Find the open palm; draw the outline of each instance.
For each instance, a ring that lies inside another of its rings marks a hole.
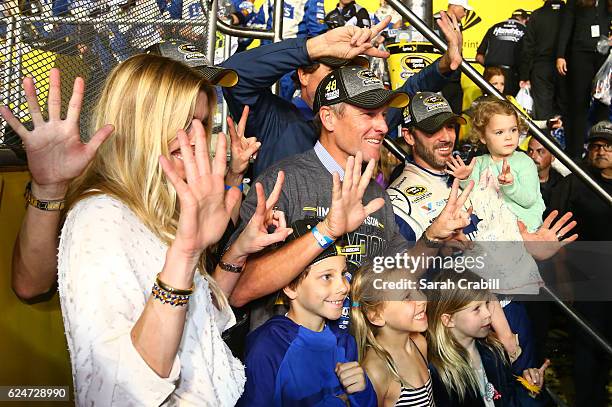
[[[113,131],[113,126],[107,125],[98,130],[91,138],[88,143],[83,143],[80,138],[79,121],[85,86],[82,78],[75,78],[72,95],[68,107],[66,119],[62,120],[60,116],[61,108],[61,84],[60,73],[58,69],[54,68],[49,72],[48,121],[44,120],[39,106],[33,79],[28,77],[24,78],[23,85],[29,110],[34,127],[33,131],[28,131],[23,125],[11,112],[7,107],[1,107],[0,112],[7,122],[22,139],[28,159],[28,165],[34,181],[41,186],[55,184],[63,184],[68,185],[69,181],[81,174],[93,158],[97,149],[102,143]]]
[[[240,196],[239,190],[235,188],[225,191],[224,180],[226,165],[226,159],[224,154],[217,154],[212,165],[210,164],[204,128],[200,120],[193,120],[190,132],[195,138],[195,155],[190,145],[187,135],[183,130],[179,130],[177,135],[179,140],[185,170],[186,180],[181,179],[173,163],[165,156],[160,157],[160,162],[163,170],[170,181],[176,189],[180,204],[179,222],[173,248],[187,256],[195,258],[199,256],[204,249],[217,242],[221,237],[227,226],[233,206],[237,203]],[[226,141],[224,135],[219,135],[217,144],[216,151],[226,151]]]

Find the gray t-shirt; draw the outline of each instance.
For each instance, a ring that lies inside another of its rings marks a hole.
[[[285,171],[285,179],[281,194],[277,204],[278,208],[284,212],[288,227],[294,222],[306,218],[313,218],[324,219],[328,212],[331,204],[332,185],[333,181],[332,175],[321,162],[313,149],[280,161],[266,169],[256,181],[261,183],[267,196],[273,189],[279,170]],[[402,252],[409,248],[408,242],[400,235],[395,221],[393,209],[387,194],[375,181],[371,180],[364,194],[363,200],[364,205],[376,198],[384,197],[385,205],[379,210],[368,216],[360,227],[348,236],[350,246],[365,244],[365,254],[350,255],[347,259],[361,265],[367,259],[385,254],[393,254]],[[240,209],[240,222],[229,242],[234,241],[254,214],[257,202],[256,190],[252,187]]]
[[[267,168],[256,181],[262,184],[267,197],[273,189],[279,170],[285,171],[285,179],[277,205],[280,210],[284,211],[288,227],[294,222],[308,217],[324,219],[330,208],[333,180],[332,175],[320,160],[314,149],[287,158]],[[378,256],[399,254],[411,246],[399,232],[394,217],[393,207],[386,192],[372,179],[364,194],[363,200],[366,204],[376,198],[382,197],[386,200],[383,208],[371,214],[357,230],[349,234],[347,243],[352,246],[365,245],[365,254],[348,255],[346,259],[360,265],[368,259]],[[251,312],[250,330],[254,330],[274,314],[282,314],[286,312],[286,308],[282,306],[272,307],[273,298],[269,296],[253,302],[250,306]],[[255,212],[257,197],[255,188],[251,188],[240,209],[240,222],[228,245],[237,238]],[[346,299],[342,316],[336,323],[339,329],[348,329],[350,302]]]

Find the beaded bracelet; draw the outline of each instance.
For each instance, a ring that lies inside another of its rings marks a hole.
[[[190,294],[185,295],[183,294],[177,294],[167,291],[162,288],[155,282],[152,289],[152,294],[154,298],[158,300],[164,304],[169,304],[175,307],[180,306],[185,306],[189,303]]]

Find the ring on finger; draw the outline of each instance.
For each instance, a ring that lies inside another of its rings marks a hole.
[[[556,236],[558,240],[562,240],[563,236],[562,234],[558,233],[557,232]]]

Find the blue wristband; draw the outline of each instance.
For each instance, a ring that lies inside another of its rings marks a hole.
[[[242,193],[244,189],[244,185],[243,183],[239,183],[241,184],[235,186],[225,185],[225,190],[228,190],[234,187],[238,188]]]
[[[333,244],[334,240],[329,237],[324,235],[318,231],[317,227],[316,226],[311,229],[312,233],[321,248],[325,249],[329,247],[329,246]]]

